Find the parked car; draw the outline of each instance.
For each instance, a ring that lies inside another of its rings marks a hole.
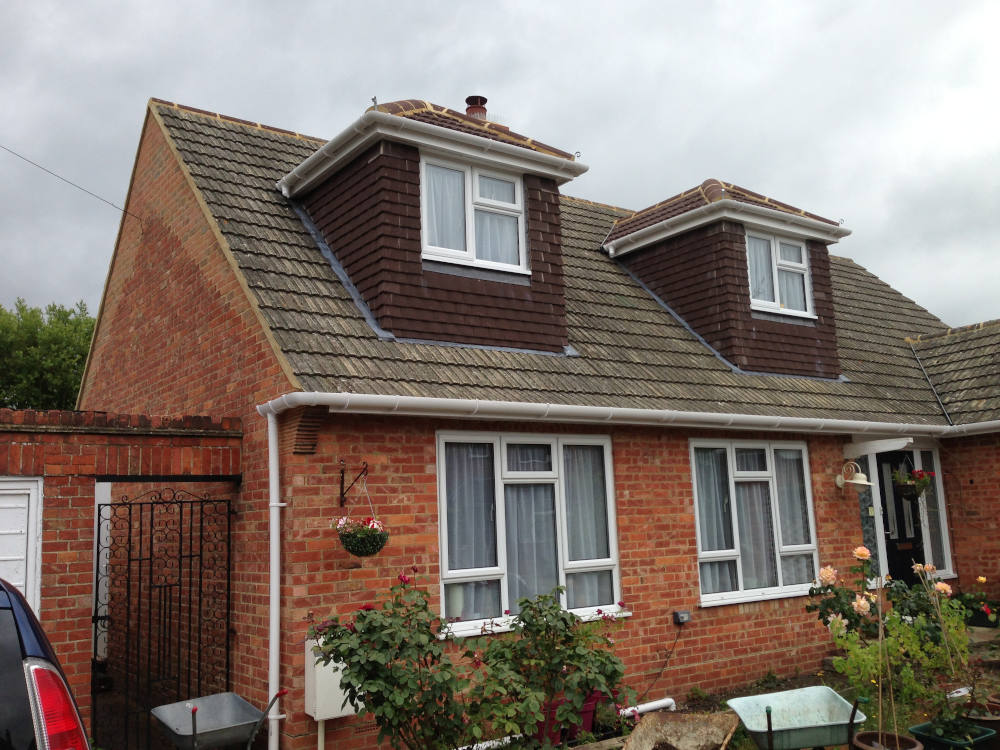
[[[87,750],[89,746],[76,704],[53,649],[32,610],[16,587],[0,578],[0,747],[4,750]]]

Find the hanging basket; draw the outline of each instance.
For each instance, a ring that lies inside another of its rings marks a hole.
[[[338,530],[338,534],[341,544],[350,554],[360,557],[373,556],[383,549],[389,538],[388,531],[364,527],[359,528]]]
[[[923,490],[912,480],[907,482],[897,482],[893,484],[894,493],[902,499],[911,500],[917,500],[920,496]]]

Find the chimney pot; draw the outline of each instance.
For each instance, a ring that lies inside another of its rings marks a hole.
[[[487,101],[486,97],[476,95],[472,95],[467,97],[465,101],[467,105],[466,114],[470,117],[482,120],[486,120],[486,115],[487,111],[485,105]]]

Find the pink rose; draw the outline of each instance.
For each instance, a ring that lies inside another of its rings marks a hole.
[[[857,595],[851,606],[856,613],[863,616],[870,613],[870,602],[865,596]]]
[[[934,589],[945,596],[951,596],[952,592],[952,589],[950,585],[942,581],[937,581],[934,585]]]
[[[824,586],[831,586],[837,583],[837,579],[838,571],[831,566],[823,566],[819,572],[819,582]]]
[[[857,546],[853,551],[853,555],[857,560],[861,561],[865,561],[870,560],[871,556],[871,552],[867,547],[863,546]]]

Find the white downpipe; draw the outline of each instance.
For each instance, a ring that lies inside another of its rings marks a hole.
[[[280,461],[277,419],[277,413],[269,412],[267,418],[268,469],[269,475],[269,635],[268,690],[269,697],[275,695],[280,689],[280,593],[281,509],[285,505],[281,502],[280,475]],[[269,715],[268,750],[278,750],[280,722],[284,716],[280,711],[280,698],[273,703]]]
[[[525,402],[487,401],[466,399],[318,392],[291,392],[256,407],[262,415],[282,413],[289,409],[304,406],[326,406],[332,411],[352,413],[573,423],[613,424],[765,430],[789,432],[822,432],[836,434],[856,434],[922,436],[945,438],[1000,430],[1000,421],[954,427],[943,425],[914,424],[819,418],[757,415],[733,413],[698,412]]]
[[[318,726],[317,750],[325,750],[325,719],[318,719]]]
[[[637,706],[623,708],[619,711],[619,715],[623,717],[636,714],[641,715],[652,711],[665,709],[671,711],[675,710],[676,706],[674,699],[667,697],[661,699],[637,705]]]

